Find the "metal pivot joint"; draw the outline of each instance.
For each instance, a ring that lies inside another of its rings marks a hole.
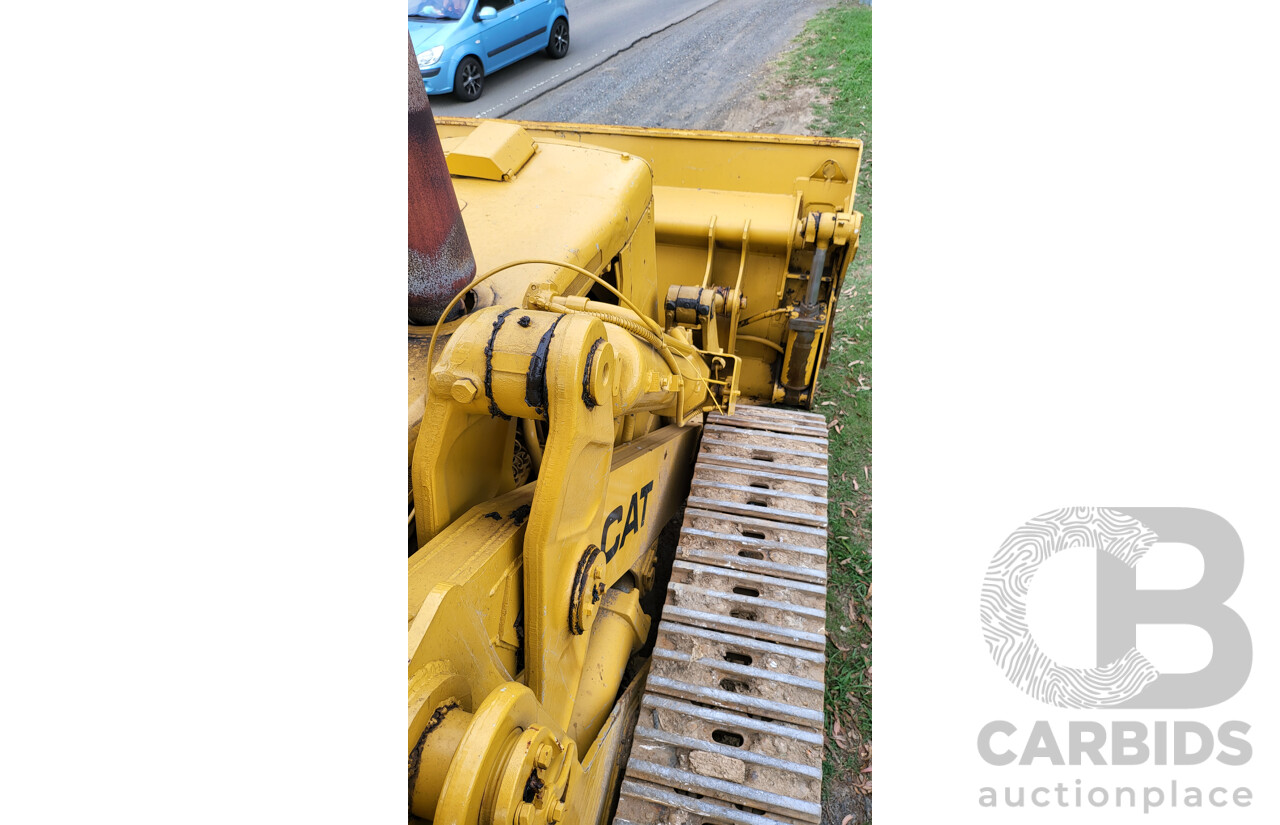
[[[595,545],[590,545],[579,561],[575,574],[569,614],[570,630],[574,635],[581,635],[590,627],[606,588],[605,577],[605,559],[603,551]]]

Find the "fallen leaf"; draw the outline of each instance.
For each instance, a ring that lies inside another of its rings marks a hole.
[[[833,725],[832,734],[838,746],[843,750],[848,750],[850,747],[850,743],[843,729],[840,724],[839,719],[836,719]]]
[[[836,637],[829,633],[828,632],[828,637],[835,646],[842,652],[846,652],[852,649],[850,646],[843,645]]]
[[[852,814],[848,814],[842,819],[841,825],[848,825],[851,821],[854,818]]]

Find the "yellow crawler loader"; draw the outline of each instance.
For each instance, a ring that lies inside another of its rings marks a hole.
[[[861,215],[852,209],[862,146],[858,140],[435,118],[409,52],[408,591],[408,820],[453,825],[541,825],[545,823],[818,823],[821,817],[827,504],[827,423],[810,409],[844,273],[858,246]]]

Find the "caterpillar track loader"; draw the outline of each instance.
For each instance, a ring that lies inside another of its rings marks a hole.
[[[821,817],[827,504],[826,422],[810,409],[844,273],[858,246],[861,215],[852,209],[862,145],[857,140],[434,118],[409,51],[408,477],[408,822],[460,825],[542,825],[546,823],[818,823]]]

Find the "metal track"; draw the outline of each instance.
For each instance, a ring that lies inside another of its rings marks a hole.
[[[734,416],[708,414],[644,695],[613,825],[755,825],[821,822],[827,518],[827,427],[821,414],[739,405]]]

